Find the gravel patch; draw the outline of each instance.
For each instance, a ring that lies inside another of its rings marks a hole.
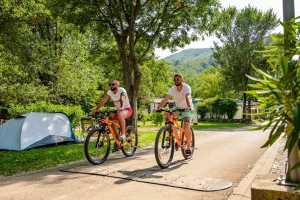
[[[272,167],[270,171],[270,174],[274,174],[278,175],[279,178],[280,174],[282,174],[285,178],[287,167],[288,155],[288,151],[284,149],[286,141],[286,137],[285,137],[279,141],[280,143],[280,147],[274,160],[273,166]]]

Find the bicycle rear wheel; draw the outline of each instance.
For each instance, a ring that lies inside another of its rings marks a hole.
[[[186,155],[186,151],[185,153],[186,147],[186,140],[184,134],[182,136],[183,138],[181,140],[181,146],[182,146],[181,148],[183,157],[186,159],[190,159],[193,155],[194,150],[195,146],[195,142],[194,133],[192,128],[190,128],[191,132],[192,139],[191,144],[191,153],[190,155]]]
[[[138,143],[138,135],[136,129],[132,126],[127,126],[126,129],[126,138],[123,142],[121,149],[124,155],[128,157],[132,156],[136,151]]]
[[[164,126],[158,131],[155,142],[155,157],[158,165],[163,169],[169,167],[170,163],[171,164],[174,154],[174,139],[172,133],[170,132],[171,130],[169,126]]]
[[[85,144],[84,148],[86,157],[88,161],[92,164],[96,165],[101,164],[106,160],[109,154],[110,150],[110,139],[108,134],[104,132],[100,131],[102,130],[97,128],[92,130],[91,130],[87,136],[86,141],[85,139]]]

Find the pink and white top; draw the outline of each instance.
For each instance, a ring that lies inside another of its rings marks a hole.
[[[120,98],[122,93],[125,93],[125,98],[123,99],[124,109],[126,108],[130,108],[129,100],[128,97],[127,93],[125,89],[121,87],[118,87],[118,90],[116,94],[112,91],[110,90],[105,94],[107,95],[111,98],[114,103],[114,104],[116,108],[117,109],[121,107],[121,105]]]

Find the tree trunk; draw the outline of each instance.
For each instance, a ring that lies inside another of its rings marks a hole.
[[[247,106],[246,108],[247,97],[246,93],[243,93],[243,118],[246,118],[246,116],[247,108],[246,110]]]
[[[248,113],[248,117],[250,120],[252,116],[250,115],[251,113],[251,98],[249,98],[248,101],[248,111],[247,115]]]
[[[126,120],[128,125],[132,125],[137,128],[137,118],[138,120],[137,111],[137,106],[138,108],[137,101],[140,88],[141,76],[142,75],[140,71],[139,72],[139,67],[137,62],[127,59],[123,59],[122,64],[123,62],[123,77],[124,87],[127,91],[130,102],[131,107],[132,109],[132,113],[131,117],[127,120]]]

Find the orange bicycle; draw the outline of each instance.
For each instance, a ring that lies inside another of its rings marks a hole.
[[[132,126],[126,126],[126,137],[123,141],[119,141],[117,136],[112,128],[112,124],[116,125],[119,132],[120,128],[119,125],[111,120],[109,117],[109,113],[115,113],[118,111],[114,110],[113,111],[103,112],[96,112],[97,126],[92,130],[88,134],[86,138],[84,148],[86,157],[89,162],[95,165],[102,164],[108,157],[110,152],[111,144],[111,140],[115,142],[113,152],[117,151],[117,150],[121,149],[124,155],[128,157],[132,156],[135,152],[137,148],[138,142],[138,135],[136,129]],[[112,135],[112,139],[110,138],[110,134]],[[101,118],[101,115],[105,116]]]
[[[155,157],[158,164],[162,169],[169,167],[172,161],[174,154],[174,150],[178,150],[181,149],[183,157],[186,159],[190,159],[192,156],[194,151],[195,143],[194,133],[192,129],[190,127],[192,136],[191,147],[191,154],[187,155],[185,151],[186,149],[186,142],[184,134],[184,130],[182,126],[183,125],[183,121],[181,121],[181,125],[172,117],[172,113],[177,111],[182,112],[186,109],[180,109],[174,110],[171,108],[167,110],[165,110],[161,109],[156,111],[159,112],[166,112],[170,113],[165,126],[160,129],[157,134],[155,142]],[[177,129],[179,129],[179,134],[177,130]],[[174,143],[174,139],[175,137],[175,141]]]

